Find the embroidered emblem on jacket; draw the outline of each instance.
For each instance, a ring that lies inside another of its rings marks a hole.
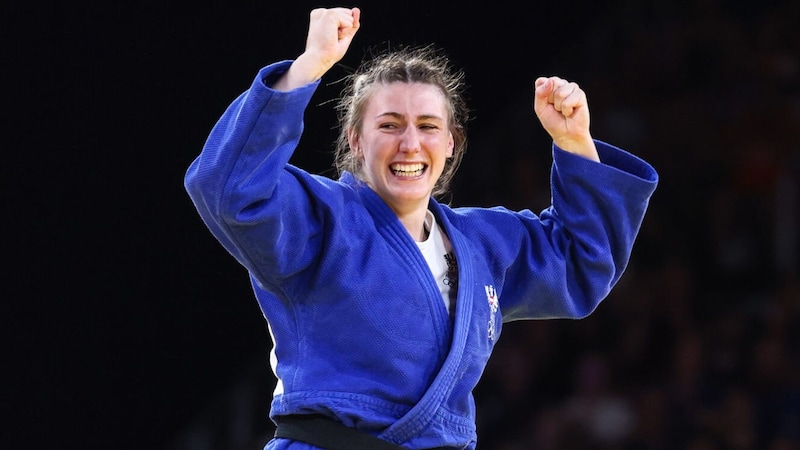
[[[450,252],[444,255],[447,266],[447,271],[443,280],[444,284],[451,287],[451,289],[457,290],[458,282],[458,269],[457,262],[455,258],[455,254],[452,252]]]
[[[490,340],[494,341],[496,332],[496,314],[498,310],[499,306],[497,294],[495,288],[491,285],[486,285],[485,288],[488,303],[490,310],[490,317],[488,323],[488,336]]]
[[[453,252],[452,251],[444,255],[447,266],[447,270],[443,279],[443,284],[449,287],[449,314],[452,321],[455,316],[458,286],[458,268],[457,261]]]

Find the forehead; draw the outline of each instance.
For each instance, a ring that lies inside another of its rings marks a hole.
[[[393,82],[377,84],[372,87],[366,106],[369,116],[387,113],[395,113],[417,115],[432,115],[446,117],[448,110],[445,97],[440,88],[432,84],[420,83]]]

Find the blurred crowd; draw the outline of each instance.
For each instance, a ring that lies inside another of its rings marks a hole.
[[[800,246],[800,32],[800,2],[766,2],[739,8],[713,0],[681,5],[627,2],[629,13],[606,17],[600,30],[586,37],[586,77],[595,134],[642,156],[654,165],[662,177],[629,267],[619,286],[591,317],[582,320],[508,323],[477,392],[480,449],[591,449],[800,450]],[[549,192],[532,190],[524,175],[545,163],[522,151],[514,156],[510,167],[520,168],[516,177],[498,178],[497,198],[517,197],[518,205],[542,204]],[[494,193],[482,196],[482,203],[492,202]],[[611,64],[591,60],[595,58],[614,58]]]

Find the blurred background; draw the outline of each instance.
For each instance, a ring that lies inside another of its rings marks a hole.
[[[766,0],[760,2],[589,0],[541,3],[361,2],[364,24],[347,57],[324,80],[306,116],[307,131],[293,162],[311,171],[332,174],[330,152],[336,131],[332,103],[342,86],[338,82],[373,47],[433,43],[443,48],[466,73],[472,111],[467,155],[454,185],[452,205],[501,205],[538,212],[549,204],[550,143],[532,111],[532,82],[538,75],[557,75],[578,82],[588,93],[594,137],[621,146],[653,164],[661,177],[626,274],[608,299],[588,319],[508,323],[476,394],[480,449],[737,449],[800,449],[800,198],[800,1]],[[207,232],[183,189],[183,174],[221,112],[266,63],[296,57],[303,49],[312,2],[107,3],[3,4],[5,38],[2,181],[5,272],[2,307],[4,326],[3,448],[247,450],[261,449],[273,431],[267,416],[274,379],[268,367],[269,335],[244,273]]]

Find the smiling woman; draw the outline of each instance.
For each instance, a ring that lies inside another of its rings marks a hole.
[[[445,161],[453,155],[454,139],[449,127],[447,103],[441,89],[433,84],[398,82],[373,87],[359,128],[350,128],[347,133],[350,150],[363,163],[358,174],[389,206],[397,215],[411,236],[420,241],[424,240],[423,225],[430,197],[445,168]]]
[[[337,107],[341,126],[336,152],[336,164],[340,173],[347,171],[358,174],[361,170],[363,159],[358,153],[351,151],[352,138],[351,133],[358,133],[362,127],[365,116],[365,106],[377,87],[401,89],[403,84],[419,84],[429,89],[423,94],[436,95],[430,91],[435,87],[443,97],[445,111],[437,113],[422,113],[418,119],[438,119],[445,123],[438,123],[439,127],[446,126],[452,141],[452,155],[448,155],[443,172],[437,180],[432,194],[436,196],[445,195],[466,148],[465,124],[468,119],[469,111],[463,96],[463,73],[452,68],[447,57],[441,50],[431,46],[415,48],[404,48],[386,52],[372,59],[365,61],[358,71],[350,77],[350,83],[346,85]],[[412,96],[407,100],[417,103],[423,99]]]
[[[577,84],[557,77],[537,78],[533,95],[536,117],[553,139],[552,205],[539,213],[496,208],[453,207],[439,202],[465,151],[467,109],[461,96],[462,78],[442,55],[428,47],[390,51],[366,61],[350,78],[338,105],[340,125],[336,159],[340,177],[334,180],[288,164],[302,136],[304,113],[323,75],[344,56],[361,24],[359,8],[313,9],[305,51],[295,59],[270,64],[261,69],[250,86],[225,111],[186,174],[185,185],[203,221],[228,252],[246,268],[274,341],[270,362],[278,381],[269,415],[278,426],[266,449],[475,449],[477,442],[473,393],[505,323],[520,319],[581,318],[591,314],[622,276],[658,177],[653,167],[636,156],[590,136],[587,97]]]

